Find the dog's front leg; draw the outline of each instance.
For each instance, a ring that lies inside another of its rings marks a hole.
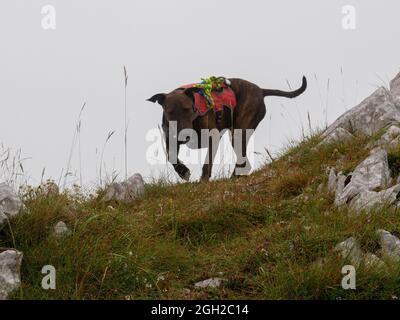
[[[173,165],[173,166],[175,170],[182,179],[186,181],[189,181],[191,174],[189,169],[179,160],[178,159],[178,163],[174,164]]]
[[[207,181],[211,178],[212,168],[215,156],[217,152],[220,139],[220,134],[218,130],[214,129],[209,132],[208,142],[207,155],[205,161],[205,163],[202,168],[202,173],[201,180],[203,181]]]
[[[178,157],[180,148],[180,145],[179,145],[176,140],[171,147],[169,136],[170,135],[166,134],[166,149],[168,160],[172,165],[179,176],[181,178],[186,181],[189,181],[191,175],[190,171],[186,166],[186,165],[181,162]]]

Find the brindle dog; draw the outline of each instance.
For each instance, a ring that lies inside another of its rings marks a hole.
[[[206,161],[202,169],[202,180],[208,180],[211,176],[212,164],[217,150],[217,146],[211,135],[206,139],[202,139],[201,130],[206,129],[210,130],[217,129],[220,133],[226,129],[239,132],[239,135],[232,134],[232,144],[238,159],[233,176],[249,174],[251,168],[246,155],[247,144],[251,134],[257,127],[266,114],[266,107],[264,101],[265,96],[277,96],[289,98],[294,98],[302,94],[307,89],[307,79],[303,77],[301,87],[294,91],[285,91],[269,89],[263,89],[252,83],[242,79],[229,79],[230,85],[236,96],[237,100],[237,105],[232,112],[230,108],[224,107],[221,120],[217,121],[215,113],[212,109],[203,116],[198,115],[194,106],[194,93],[199,91],[199,88],[177,89],[167,94],[163,93],[155,95],[146,101],[157,102],[163,107],[162,127],[165,135],[168,158],[175,170],[181,178],[187,181],[190,177],[190,171],[178,158],[180,145],[185,144],[190,141],[190,137],[185,141],[178,141],[172,151],[170,147],[169,125],[170,121],[176,121],[178,134],[174,134],[174,138],[184,129],[195,129],[198,139],[197,143],[188,145],[191,148],[195,148],[208,147]],[[240,145],[236,146],[234,139],[241,139]],[[246,129],[254,129],[251,131],[246,131]],[[170,161],[172,157],[175,161]]]

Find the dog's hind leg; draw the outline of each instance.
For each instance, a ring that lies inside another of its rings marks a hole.
[[[247,156],[247,148],[248,142],[253,132],[251,129],[234,129],[232,136],[232,145],[237,158],[235,168],[233,174],[234,177],[236,177],[249,174],[251,170],[251,165]]]
[[[234,128],[232,134],[232,145],[234,150],[237,157],[237,162],[232,176],[239,176],[246,175],[250,174],[251,169],[251,165],[247,156],[247,151],[248,143],[250,139],[258,125],[264,117],[266,112],[266,108],[263,101],[254,101],[251,107],[247,104],[248,108],[240,110],[240,114],[236,118],[234,122]]]
[[[208,181],[211,177],[213,163],[217,152],[220,140],[220,134],[219,130],[215,129],[213,129],[209,131],[208,143],[207,154],[206,158],[205,163],[202,168],[202,173],[201,180],[204,181]]]

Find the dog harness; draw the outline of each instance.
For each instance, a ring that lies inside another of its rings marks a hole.
[[[184,89],[196,87],[201,89],[199,93],[194,93],[194,107],[196,112],[201,116],[205,114],[208,110],[213,109],[216,114],[221,114],[224,106],[228,107],[233,110],[236,107],[237,103],[236,95],[230,86],[230,81],[222,77],[217,78],[215,77],[211,77],[206,79],[202,79],[202,83],[197,83],[185,85],[180,87],[179,89]]]

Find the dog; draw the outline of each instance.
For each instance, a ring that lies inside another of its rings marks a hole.
[[[218,116],[212,109],[201,115],[196,111],[195,102],[195,95],[200,93],[202,89],[195,86],[181,87],[169,93],[158,93],[146,100],[161,105],[163,109],[162,124],[165,139],[168,158],[178,175],[187,182],[190,177],[190,171],[185,164],[178,159],[179,149],[182,144],[188,143],[189,139],[177,142],[171,150],[170,123],[175,120],[177,134],[185,129],[193,129],[197,134],[198,140],[195,145],[192,144],[188,147],[195,148],[208,147],[206,161],[202,168],[202,180],[206,181],[210,179],[213,162],[218,145],[214,146],[210,136],[205,140],[201,134],[201,129],[216,130],[221,133],[229,129],[232,133],[232,144],[238,159],[232,176],[246,175],[250,173],[251,167],[246,154],[248,141],[252,133],[266,115],[266,107],[263,99],[268,96],[275,96],[289,98],[296,98],[307,90],[307,78],[303,76],[301,87],[293,91],[286,91],[271,89],[264,89],[246,80],[237,78],[226,79],[230,89],[234,92],[237,102],[234,108],[223,107],[222,111]],[[235,144],[235,139],[239,139],[239,143]],[[233,134],[236,130],[239,134]]]

